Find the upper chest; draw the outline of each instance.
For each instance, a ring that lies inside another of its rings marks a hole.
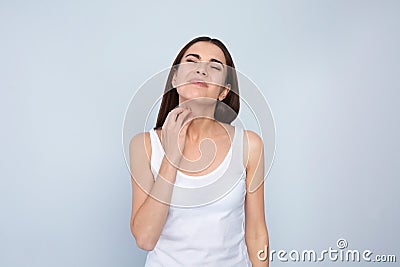
[[[226,160],[234,143],[235,129],[232,127],[227,129],[226,134],[219,134],[211,136],[208,136],[196,142],[186,139],[182,155],[183,159],[180,166],[179,171],[184,174],[192,176],[202,176],[213,172]],[[156,130],[159,140],[161,140],[161,130]]]

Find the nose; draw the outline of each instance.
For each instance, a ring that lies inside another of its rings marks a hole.
[[[196,73],[204,76],[207,76],[208,72],[207,74],[207,62],[200,62],[196,65],[198,65],[198,67],[196,71]]]

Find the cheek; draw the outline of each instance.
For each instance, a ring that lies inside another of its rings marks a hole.
[[[222,73],[213,73],[209,75],[210,79],[210,82],[214,84],[214,85],[218,87],[222,86],[226,86],[225,85],[226,76]]]
[[[186,63],[182,64],[181,64],[176,72],[175,80],[178,86],[183,83],[187,82],[186,79],[188,75],[192,70],[193,69],[193,65],[190,65]]]
[[[217,83],[215,84],[210,84],[207,91],[207,95],[213,98],[217,98],[219,95],[221,91],[221,86]]]

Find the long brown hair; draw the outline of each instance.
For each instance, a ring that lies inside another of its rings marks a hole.
[[[174,73],[178,64],[180,64],[183,57],[187,50],[195,43],[203,41],[209,42],[216,45],[223,51],[226,61],[226,65],[230,67],[227,72],[226,83],[232,85],[226,97],[221,101],[217,100],[214,116],[215,119],[221,122],[230,124],[238,115],[240,107],[240,103],[238,81],[234,63],[232,58],[226,46],[219,40],[205,36],[201,36],[192,40],[183,47],[175,59],[170,70],[165,87],[164,93],[158,115],[155,130],[162,127],[169,112],[179,105],[179,96],[176,89],[172,85],[172,81]]]

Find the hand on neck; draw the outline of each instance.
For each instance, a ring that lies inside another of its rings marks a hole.
[[[189,127],[188,126],[186,137],[195,142],[211,136],[215,135],[220,130],[221,126],[219,122],[215,120],[214,116],[216,101],[216,99],[206,98],[200,98],[198,99],[192,99],[183,101],[178,105],[183,107],[190,108],[192,117]]]

